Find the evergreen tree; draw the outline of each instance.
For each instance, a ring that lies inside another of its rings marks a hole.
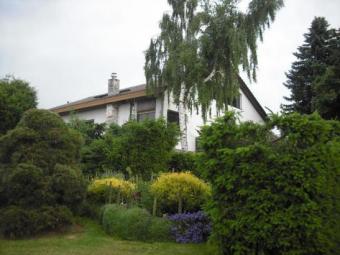
[[[294,54],[298,60],[294,62],[290,71],[286,74],[288,79],[284,85],[291,91],[290,97],[285,97],[290,103],[281,107],[286,112],[296,111],[303,114],[309,114],[315,111],[319,111],[324,118],[332,118],[336,116],[328,111],[336,112],[336,107],[338,110],[339,98],[339,78],[337,68],[339,60],[340,39],[339,32],[333,29],[329,29],[329,25],[325,18],[321,17],[316,17],[313,21],[308,33],[304,35],[305,39],[305,43],[298,48],[298,52]]]
[[[328,66],[324,74],[317,78],[313,85],[313,94],[315,95],[312,100],[312,109],[319,112],[322,117],[326,119],[336,119],[340,120],[340,30],[336,30],[332,29],[331,32],[332,36],[330,40],[329,47],[329,60],[330,66]]]
[[[35,90],[26,82],[22,80],[16,79],[13,77],[8,76],[3,79],[0,79],[0,135],[5,134],[9,130],[14,128],[19,121],[23,113],[27,110],[32,108],[36,108],[37,104],[37,99]]]
[[[262,37],[262,33],[274,18],[277,10],[283,6],[283,0],[251,0],[246,14],[238,9],[238,0],[167,0],[172,9],[171,14],[164,14],[160,24],[161,33],[156,39],[152,39],[149,48],[146,52],[145,72],[148,91],[154,94],[161,94],[166,90],[173,95],[175,102],[179,107],[182,149],[186,148],[186,125],[184,113],[186,108],[200,110],[205,119],[209,112],[212,100],[216,100],[217,110],[225,110],[238,94],[238,74],[241,66],[248,74],[249,78],[256,79],[257,56],[256,51],[257,39]]]

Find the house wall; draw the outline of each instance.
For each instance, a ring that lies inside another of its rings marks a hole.
[[[95,123],[102,123],[106,121],[106,106],[102,106],[104,107],[94,108],[89,109],[82,111],[75,112],[74,115],[80,119],[87,120],[94,120]],[[61,116],[62,118],[65,122],[69,122],[70,120],[70,114],[66,114],[68,115],[63,115]]]
[[[211,110],[212,115],[207,117],[207,121],[208,122],[204,123],[203,119],[201,116],[201,111],[198,112],[194,109],[192,113],[188,110],[186,114],[187,114],[187,133],[188,151],[196,151],[196,139],[199,135],[199,130],[204,124],[209,124],[216,119],[217,115],[216,109],[216,105],[213,101],[212,105]],[[241,90],[241,110],[230,106],[232,110],[240,113],[240,119],[242,122],[247,121],[251,121],[259,123],[263,123],[264,120],[262,118],[250,101],[245,95]],[[172,102],[166,102],[166,111],[168,109],[178,111],[178,107]],[[181,149],[180,143],[176,147],[176,149]],[[223,113],[220,112],[219,115],[221,116]]]
[[[201,127],[205,124],[201,116],[201,112],[196,113],[195,109],[192,113],[188,110],[186,114],[187,118],[187,133],[188,151],[196,151],[196,139],[199,135],[199,131]],[[243,92],[241,90],[241,109],[238,109],[231,107],[235,111],[240,113],[240,121],[253,121],[258,123],[262,123],[263,119]],[[91,120],[93,119],[95,123],[102,123],[106,122],[106,106],[94,109],[90,109],[76,113],[76,116],[81,119],[87,120]],[[178,111],[178,106],[174,103],[172,99],[168,100],[168,96],[165,94],[164,101],[160,98],[156,98],[156,119],[162,116],[167,120],[167,111],[169,110]],[[118,124],[121,125],[128,121],[130,117],[130,102],[125,102],[127,103],[120,104],[118,114]],[[212,116],[208,117],[206,124],[212,123],[217,116],[215,102],[212,105]],[[69,121],[70,117],[69,115],[65,115],[61,117],[67,122]],[[181,146],[180,142],[176,145],[176,149],[180,150]]]

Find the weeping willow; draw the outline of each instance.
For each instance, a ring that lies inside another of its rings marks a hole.
[[[243,12],[238,8],[240,0],[167,0],[172,9],[171,13],[164,14],[160,23],[160,33],[158,37],[151,39],[150,45],[145,55],[145,73],[148,93],[158,95],[168,91],[173,97],[176,104],[181,105],[191,110],[200,110],[204,119],[211,110],[211,103],[215,100],[217,111],[226,110],[231,103],[239,93],[239,86],[238,77],[241,70],[245,71],[251,81],[256,81],[256,71],[258,63],[257,56],[257,42],[262,39],[263,32],[274,20],[276,12],[283,6],[283,0],[252,0],[249,4],[247,11]]]

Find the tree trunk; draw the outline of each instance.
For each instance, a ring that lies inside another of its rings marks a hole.
[[[179,119],[181,138],[180,140],[181,144],[181,149],[185,151],[189,150],[188,149],[187,138],[187,128],[186,111],[186,107],[184,103],[185,84],[182,81],[181,88],[179,104]]]
[[[153,203],[152,215],[155,216],[156,216],[157,208],[157,199],[155,196]]]

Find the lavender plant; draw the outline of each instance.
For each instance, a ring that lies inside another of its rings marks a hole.
[[[169,216],[170,221],[172,222],[171,233],[178,244],[179,243],[201,243],[206,241],[211,231],[211,225],[209,220],[207,216],[201,211],[193,213],[186,213],[176,214]]]

